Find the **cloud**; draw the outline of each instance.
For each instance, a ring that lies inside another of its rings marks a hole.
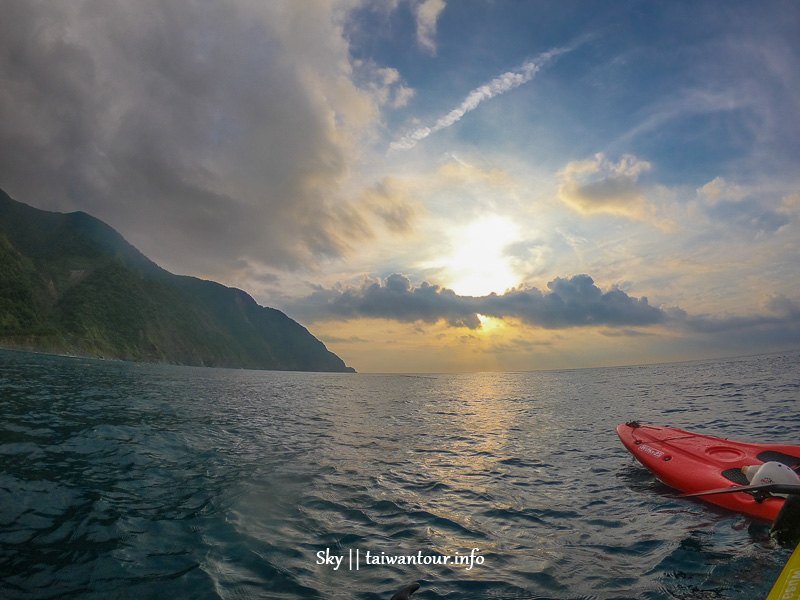
[[[329,289],[319,287],[308,296],[293,303],[289,310],[297,318],[308,320],[375,318],[391,319],[403,322],[418,322],[433,323],[443,321],[454,327],[481,328],[479,314],[500,319],[513,318],[534,326],[551,329],[605,325],[615,327],[648,326],[666,322],[670,314],[649,304],[647,298],[635,298],[616,288],[603,292],[588,275],[578,275],[568,278],[557,278],[548,284],[548,293],[532,288],[511,290],[501,295],[493,294],[481,297],[460,296],[451,290],[425,282],[415,288],[406,275],[394,274],[384,280],[367,278],[358,286]]]
[[[617,140],[617,144],[628,146],[636,142],[637,138],[650,135],[655,131],[663,130],[668,124],[680,121],[690,116],[717,113],[731,113],[753,106],[753,89],[738,89],[732,88],[719,90],[713,89],[678,89],[665,95],[662,91],[658,100],[646,106],[631,117],[642,117],[640,122]],[[675,131],[680,131],[679,126],[675,126]]]
[[[506,343],[494,343],[487,347],[480,350],[487,354],[505,354],[512,353],[529,352],[537,349],[550,347],[554,345],[552,340],[539,341],[514,338]]]
[[[781,205],[777,212],[791,217],[800,213],[800,194],[789,194],[788,196],[784,196],[781,200]]]
[[[616,288],[603,292],[588,275],[578,275],[568,278],[557,278],[546,285],[551,292],[543,293],[535,288],[510,291],[501,296],[491,295],[485,298],[486,307],[480,310],[490,310],[485,316],[518,318],[527,323],[550,329],[556,329],[572,327],[605,325],[610,326],[647,326],[662,323],[668,319],[666,313],[660,309],[649,305],[647,297],[635,298]]]
[[[796,348],[800,335],[800,303],[779,294],[767,296],[762,304],[762,312],[743,315],[722,314],[718,315],[692,315],[678,308],[671,308],[664,311],[668,315],[670,327],[677,332],[682,333],[686,338],[715,351],[737,349],[743,352],[753,353],[784,348]]]
[[[418,44],[432,54],[436,54],[436,45],[435,38],[437,21],[446,5],[444,0],[423,0],[415,5],[414,12],[416,17],[417,33]]]
[[[734,204],[729,203],[721,204],[711,208],[708,213],[713,220],[718,221],[760,234],[775,232],[782,227],[790,222],[790,218],[785,214],[764,206],[754,199],[747,199]]]
[[[679,326],[685,331],[694,335],[712,336],[719,342],[730,339],[733,346],[742,345],[747,348],[749,343],[755,348],[755,344],[768,342],[774,345],[782,344],[795,347],[800,336],[800,305],[794,301],[778,296],[772,303],[765,306],[766,314],[708,316],[706,315],[675,315],[674,325]]]
[[[0,23],[0,186],[18,199],[46,209],[85,210],[109,222],[155,260],[178,272],[224,273],[232,262],[243,259],[280,268],[312,268],[325,258],[342,256],[362,237],[371,233],[340,192],[379,120],[381,105],[401,106],[412,94],[393,69],[358,69],[352,62],[343,29],[342,3],[293,1],[205,3],[109,0],[102,3],[79,1],[64,3],[3,2],[4,17]]]
[[[713,206],[723,201],[735,202],[740,201],[747,195],[747,190],[742,186],[728,183],[723,177],[717,177],[716,178],[697,189],[697,195],[708,204]]]
[[[357,344],[370,343],[369,340],[364,339],[357,336],[351,336],[346,338],[334,336],[324,336],[321,340],[327,344]]]
[[[780,206],[776,208],[769,206],[771,191],[761,191],[756,188],[730,183],[721,177],[717,177],[696,190],[702,210],[711,221],[729,226],[731,225],[760,234],[774,232],[790,222],[792,202],[792,196],[782,198]]]
[[[800,213],[800,193],[795,193],[786,196],[782,199],[782,203],[780,209],[779,207],[779,212],[789,215]]]
[[[646,337],[652,335],[652,333],[633,329],[620,329],[618,330],[604,330],[600,332],[603,336],[611,338],[619,337],[628,338]]]
[[[588,215],[602,213],[623,216],[636,220],[656,222],[655,207],[648,201],[645,189],[638,182],[639,175],[652,169],[650,163],[629,154],[623,155],[617,164],[610,161],[601,153],[597,153],[591,160],[571,162],[559,172],[559,183],[558,196],[563,202],[580,213]]]
[[[407,183],[395,177],[385,177],[380,181],[365,189],[362,194],[360,205],[367,212],[376,216],[383,226],[391,232],[397,234],[404,234],[410,232],[417,214],[423,210],[418,201],[414,199],[412,191]]]
[[[607,339],[634,340],[643,336],[657,335],[667,339],[682,339],[684,343],[716,352],[738,348],[754,352],[796,347],[800,334],[800,303],[781,295],[767,296],[760,313],[745,315],[693,315],[678,307],[651,306],[646,297],[634,297],[615,287],[602,291],[587,274],[553,279],[544,291],[534,288],[522,288],[481,297],[459,296],[452,291],[430,283],[413,286],[407,276],[396,274],[383,280],[366,278],[357,286],[338,286],[329,290],[319,286],[308,296],[292,301],[283,308],[287,313],[303,322],[347,321],[365,318],[390,320],[407,323],[442,323],[455,328],[482,329],[481,316],[515,321],[534,327],[552,331],[592,327]],[[542,345],[553,341],[515,341],[511,343],[492,339],[494,352],[505,352],[531,344]]]
[[[765,308],[776,315],[782,317],[789,317],[797,319],[800,319],[800,303],[792,300],[781,294],[775,294],[767,297],[764,303]]]
[[[393,108],[400,108],[406,106],[415,93],[414,90],[405,85],[398,70],[390,67],[380,67],[372,61],[364,60],[354,60],[353,65],[356,77],[362,87],[369,90],[374,100],[381,106],[387,105]]]
[[[454,327],[480,328],[480,321],[474,309],[466,298],[457,296],[453,291],[423,282],[419,287],[413,288],[410,281],[405,275],[394,274],[384,280],[365,278],[359,287],[354,286],[341,289],[329,289],[317,288],[311,295],[292,304],[292,311],[311,320],[329,317],[349,319],[362,317],[392,319],[404,322],[420,322],[433,323],[444,320]]]
[[[407,150],[413,148],[419,142],[434,133],[451,126],[458,121],[467,113],[475,109],[483,102],[514,89],[532,80],[536,73],[559,55],[572,50],[575,46],[565,48],[556,48],[541,54],[535,58],[526,62],[519,68],[505,73],[495,78],[489,82],[471,91],[460,104],[445,115],[441,117],[431,126],[420,127],[407,134],[399,140],[390,144],[390,150]]]

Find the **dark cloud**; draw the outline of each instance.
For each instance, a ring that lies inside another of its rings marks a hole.
[[[682,335],[683,349],[694,348],[702,354],[738,353],[743,354],[752,354],[797,348],[800,343],[800,304],[781,295],[769,297],[764,303],[760,313],[745,315],[692,315],[678,308],[667,309],[670,327]]]
[[[548,283],[549,293],[543,293],[535,288],[510,291],[501,296],[491,295],[486,297],[486,307],[490,312],[478,311],[482,314],[499,318],[515,317],[531,324],[553,329],[580,326],[608,325],[613,326],[644,326],[657,324],[666,320],[666,314],[660,309],[649,305],[646,297],[637,299],[616,288],[603,292],[588,275],[577,275],[570,278],[558,278]]]
[[[365,279],[360,287],[350,287],[343,290],[319,288],[309,296],[292,304],[292,311],[310,320],[322,318],[375,318],[392,319],[405,322],[420,322],[433,323],[443,319],[453,326],[461,326],[475,329],[481,326],[473,304],[474,298],[458,296],[451,290],[424,282],[418,287],[412,287],[410,280],[405,275],[395,274],[382,281]]]
[[[245,256],[278,267],[310,266],[323,256],[337,256],[347,251],[347,241],[371,233],[358,216],[337,200],[336,191],[357,153],[359,131],[375,122],[378,90],[366,91],[354,87],[346,42],[331,4],[318,2],[309,11],[303,2],[241,2],[85,1],[46,3],[0,0],[0,115],[0,186],[18,199],[46,209],[85,210],[111,223],[149,255],[191,271],[197,256],[214,256],[221,265]],[[399,228],[407,214],[397,205],[382,216]]]
[[[732,348],[750,348],[753,352],[795,347],[800,343],[800,304],[783,296],[772,296],[764,303],[763,313],[744,316],[724,316],[692,315],[677,307],[657,307],[650,305],[646,297],[635,298],[616,288],[602,291],[587,274],[565,278],[555,278],[543,292],[535,288],[510,290],[501,295],[493,294],[481,297],[460,296],[451,290],[427,283],[414,287],[407,276],[395,274],[383,281],[366,279],[358,286],[333,289],[318,288],[311,294],[284,307],[288,314],[303,321],[347,320],[367,317],[405,322],[446,323],[454,327],[481,328],[480,315],[502,319],[515,319],[536,327],[553,330],[581,327],[603,327],[602,334],[608,337],[632,338],[651,334],[640,329],[661,324],[679,335],[689,343],[717,352]],[[496,346],[493,351],[502,352],[522,348],[525,342],[517,340]]]
[[[765,308],[777,315],[781,316],[794,318],[800,320],[800,303],[792,300],[783,295],[780,294],[769,297],[764,304]]]
[[[769,302],[766,306],[768,313],[743,316],[712,316],[702,315],[698,316],[682,315],[675,321],[680,323],[688,330],[695,333],[710,334],[725,334],[750,332],[754,335],[764,333],[775,340],[794,341],[796,345],[800,340],[800,309],[797,303],[785,298],[780,298]]]
[[[364,317],[391,319],[406,322],[446,322],[450,325],[476,329],[480,327],[479,314],[500,319],[515,318],[532,325],[550,329],[602,325],[616,327],[653,325],[667,321],[670,317],[665,311],[649,305],[647,298],[635,298],[616,288],[603,292],[588,275],[578,275],[568,278],[557,278],[548,284],[549,291],[545,293],[535,288],[511,290],[502,295],[492,294],[482,297],[458,296],[454,291],[426,282],[415,288],[406,276],[394,273],[384,281],[365,280],[361,286],[342,289],[318,289],[292,306],[290,312],[299,318],[313,321],[334,318],[352,319]]]

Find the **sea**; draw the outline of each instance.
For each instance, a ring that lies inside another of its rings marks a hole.
[[[413,581],[421,586],[411,599],[702,599],[751,600],[765,598],[794,548],[775,543],[766,524],[694,499],[681,499],[634,460],[617,439],[616,425],[631,420],[675,427],[743,441],[800,444],[800,351],[736,358],[628,367],[508,373],[446,374],[335,374],[217,369],[142,364],[0,351],[0,599],[387,599]]]

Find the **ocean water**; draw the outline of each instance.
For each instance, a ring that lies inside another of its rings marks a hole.
[[[695,500],[680,499],[631,458],[616,437],[616,424],[629,420],[669,425],[746,441],[800,444],[800,352],[653,366],[500,374],[434,375],[311,374],[173,367],[59,357],[0,351],[0,598],[386,599],[410,581],[422,584],[414,599],[752,599],[765,598],[792,550],[771,540],[766,525]]]

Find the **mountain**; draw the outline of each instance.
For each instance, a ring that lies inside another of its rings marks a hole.
[[[306,329],[278,310],[260,306],[244,291],[192,277],[174,275],[156,265],[107,224],[83,212],[64,214],[40,210],[16,201],[0,189],[0,347],[138,361],[203,366],[283,370],[354,372]]]

